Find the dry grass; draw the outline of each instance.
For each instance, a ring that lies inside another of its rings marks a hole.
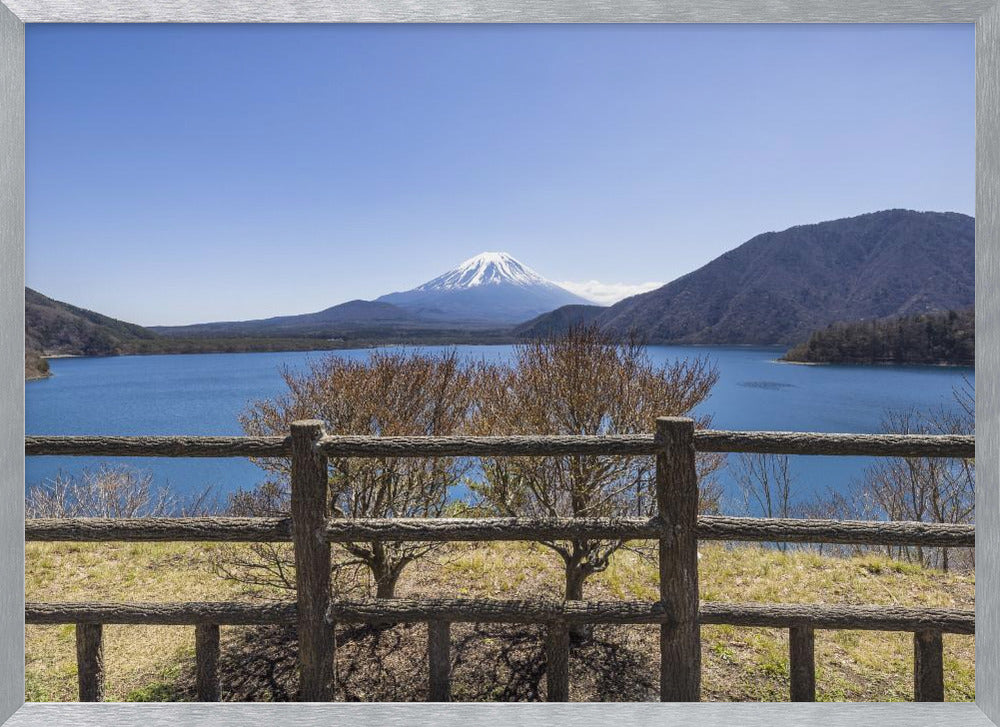
[[[753,547],[703,546],[700,565],[703,600],[856,603],[973,607],[974,577],[928,570],[876,556],[833,558],[798,549],[785,553]],[[254,595],[213,574],[210,564],[211,544],[54,544],[30,543],[27,547],[27,592],[29,600],[130,600],[139,601],[247,599]],[[430,561],[411,566],[400,581],[399,596],[558,597],[561,591],[561,561],[541,545],[513,544],[453,544]],[[453,690],[456,700],[543,699],[544,664],[539,628],[515,626],[455,625]],[[912,643],[909,634],[849,631],[817,632],[817,686],[820,700],[908,700],[912,687]],[[352,700],[422,700],[426,687],[426,628],[416,625],[381,630],[346,626],[338,629],[338,698]],[[105,627],[106,698],[111,700],[192,699],[193,629],[184,627]],[[777,630],[713,626],[703,628],[703,691],[705,700],[784,700],[788,698],[787,632]],[[655,700],[658,664],[656,626],[597,627],[592,640],[573,648],[571,684],[573,700]],[[288,629],[223,628],[223,698],[284,700],[295,694],[294,639]],[[73,701],[76,692],[73,626],[42,626],[27,628],[27,699],[39,701]],[[608,571],[587,581],[586,596],[593,599],[656,598],[656,567],[633,553],[623,552]],[[946,696],[951,701],[973,700],[973,637],[945,635]]]

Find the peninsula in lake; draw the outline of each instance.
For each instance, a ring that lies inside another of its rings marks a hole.
[[[905,364],[975,366],[975,317],[973,307],[959,311],[955,310],[834,324],[813,333],[807,341],[793,347],[783,357],[784,361],[810,363]]]

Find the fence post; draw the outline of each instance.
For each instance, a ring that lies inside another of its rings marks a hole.
[[[75,632],[77,657],[79,702],[99,702],[103,699],[104,681],[102,633],[102,625],[98,623],[77,623]]]
[[[330,587],[330,546],[326,539],[325,531],[329,515],[327,458],[316,450],[316,442],[324,435],[322,422],[316,420],[295,421],[291,425],[292,450],[291,469],[291,514],[296,577],[297,617],[300,681],[300,700],[305,701],[329,701],[332,690],[334,657],[334,626],[326,620],[331,598]]]
[[[450,702],[450,622],[437,620],[428,622],[428,648],[429,686],[428,701],[435,702]]]
[[[815,693],[815,655],[814,646],[815,642],[814,629],[810,627],[801,626],[789,628],[790,683],[790,697],[792,702],[814,702],[816,698]]]
[[[942,632],[938,630],[923,630],[914,633],[914,702],[944,702],[943,661],[943,647]]]
[[[220,694],[218,667],[220,651],[220,630],[218,624],[197,624],[195,632],[196,672],[196,692],[198,701],[207,702],[219,702]]]
[[[568,625],[564,622],[552,622],[547,626],[546,647],[546,670],[547,702],[569,702],[569,659],[570,639]]]
[[[661,702],[699,701],[701,656],[696,528],[699,496],[694,443],[694,422],[691,418],[664,417],[657,419],[655,439],[657,444],[656,467],[656,490],[658,514],[666,526],[659,542],[659,567],[660,599],[672,621],[661,625],[660,641],[661,661],[660,690]]]

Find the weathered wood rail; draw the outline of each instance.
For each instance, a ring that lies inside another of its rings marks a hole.
[[[400,623],[419,623],[431,620],[474,623],[522,623],[671,624],[673,618],[659,601],[563,601],[476,599],[395,599],[332,600],[329,614],[340,622],[371,623],[389,620]],[[974,634],[974,611],[961,609],[809,604],[740,603],[701,601],[698,617],[702,624],[774,628],[814,628],[913,632],[931,630],[964,635]],[[79,624],[152,625],[268,625],[297,623],[297,606],[294,600],[259,603],[213,602],[146,603],[70,602],[55,603],[27,602],[25,615],[26,623],[34,625]]]
[[[327,457],[553,456],[566,455],[654,455],[659,451],[655,435],[544,435],[415,437],[379,437],[342,435],[322,437],[317,445]],[[695,449],[702,452],[739,452],[812,455],[975,458],[974,435],[917,435],[698,430],[694,434]],[[36,436],[25,438],[27,455],[146,457],[289,457],[292,452],[292,437],[206,436]]]
[[[696,452],[754,452],[780,454],[975,458],[974,437],[965,436],[696,431],[690,419],[662,418],[653,435],[601,436],[409,437],[326,436],[319,421],[295,422],[288,437],[26,437],[27,455],[291,458],[291,516],[284,518],[207,517],[118,519],[80,518],[27,520],[24,533],[28,541],[164,541],[293,542],[298,584],[294,601],[264,603],[208,602],[178,603],[27,603],[26,624],[76,624],[80,701],[100,701],[103,689],[103,624],[184,625],[196,627],[196,693],[203,702],[219,700],[220,626],[295,624],[299,641],[300,699],[328,701],[333,691],[336,622],[427,623],[429,700],[450,699],[450,624],[465,622],[528,623],[545,626],[547,698],[552,702],[569,700],[570,625],[579,624],[654,624],[660,626],[660,697],[670,701],[694,701],[700,698],[700,625],[710,623],[789,630],[790,691],[793,701],[815,700],[815,630],[829,629],[902,631],[914,633],[914,699],[943,701],[943,634],[973,634],[974,611],[957,609],[702,602],[698,601],[697,540],[802,542],[939,547],[975,547],[974,525],[697,516]],[[655,456],[657,515],[647,518],[331,519],[327,499],[327,460],[342,457],[566,456]],[[366,541],[442,541],[551,540],[576,538],[658,541],[660,600],[611,602],[472,599],[405,599],[333,600],[330,588],[330,543]]]
[[[554,519],[502,518],[402,518],[398,519],[329,520],[325,529],[328,542],[385,541],[504,541],[587,538],[596,539],[649,540],[659,538],[665,527],[658,518],[562,518]],[[699,516],[696,527],[699,540],[763,542],[789,542],[940,547],[974,547],[975,529],[973,525],[912,522],[887,522]],[[25,534],[28,541],[286,542],[291,540],[291,518],[190,517],[186,518],[67,518],[33,519],[26,521]]]

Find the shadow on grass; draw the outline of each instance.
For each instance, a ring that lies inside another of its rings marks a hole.
[[[457,624],[452,625],[452,701],[537,701],[545,699],[544,628],[527,625]],[[427,633],[425,625],[408,624],[382,628],[363,625],[340,625],[337,630],[337,674],[335,699],[345,701],[424,701],[427,693]],[[225,630],[219,666],[222,699],[226,701],[293,701],[298,690],[296,629],[289,627],[247,627]],[[571,646],[571,696],[574,701],[655,701],[658,694],[658,664],[651,661],[648,649],[622,626],[597,629],[592,637]],[[184,668],[173,689],[156,689],[166,699],[195,699],[193,663]]]

